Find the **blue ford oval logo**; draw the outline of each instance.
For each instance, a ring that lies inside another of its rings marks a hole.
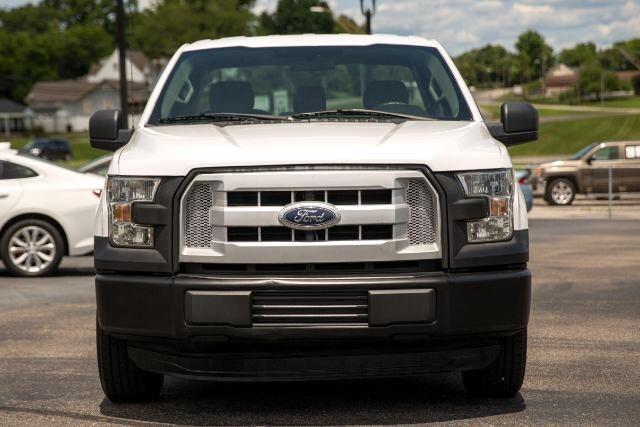
[[[320,202],[302,202],[300,203],[295,203],[285,206],[279,214],[279,220],[281,224],[290,228],[304,230],[316,230],[328,228],[338,223],[340,219],[340,212],[331,204]]]

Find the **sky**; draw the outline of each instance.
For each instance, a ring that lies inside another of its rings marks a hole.
[[[511,50],[518,35],[528,29],[535,29],[543,35],[556,52],[579,42],[593,41],[600,47],[606,47],[619,40],[640,37],[640,0],[378,0],[377,12],[373,19],[373,32],[406,35],[416,35],[436,39],[453,55],[490,43],[501,44]],[[336,14],[345,14],[354,18],[361,23],[362,19],[358,0],[327,0]],[[256,12],[275,9],[278,0],[256,0]],[[0,0],[0,7],[12,7],[24,4],[30,0]],[[154,0],[139,0],[142,6]]]

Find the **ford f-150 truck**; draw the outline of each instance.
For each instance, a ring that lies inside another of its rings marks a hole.
[[[519,392],[525,372],[531,279],[528,263],[528,230],[526,209],[506,147],[537,139],[538,112],[527,103],[503,104],[500,123],[486,124],[453,62],[438,43],[415,37],[343,35],[298,35],[204,40],[180,47],[163,72],[136,127],[123,130],[121,113],[112,109],[95,112],[90,121],[91,146],[115,151],[97,214],[95,238],[98,367],[103,390],[111,401],[140,401],[159,395],[165,374],[204,379],[265,381],[415,375],[436,371],[460,371],[467,390],[474,395],[508,397]]]

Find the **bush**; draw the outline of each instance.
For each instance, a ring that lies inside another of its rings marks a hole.
[[[570,89],[568,90],[563,92],[559,94],[559,102],[563,104],[575,105],[579,104],[579,99],[577,95],[577,93],[575,89]]]

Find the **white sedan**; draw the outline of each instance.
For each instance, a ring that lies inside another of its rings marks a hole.
[[[9,143],[0,143],[0,256],[5,266],[10,273],[21,276],[42,276],[54,273],[64,255],[76,256],[88,254],[93,251],[94,218],[105,178],[91,174],[83,174],[34,157],[19,154],[10,148]]]

